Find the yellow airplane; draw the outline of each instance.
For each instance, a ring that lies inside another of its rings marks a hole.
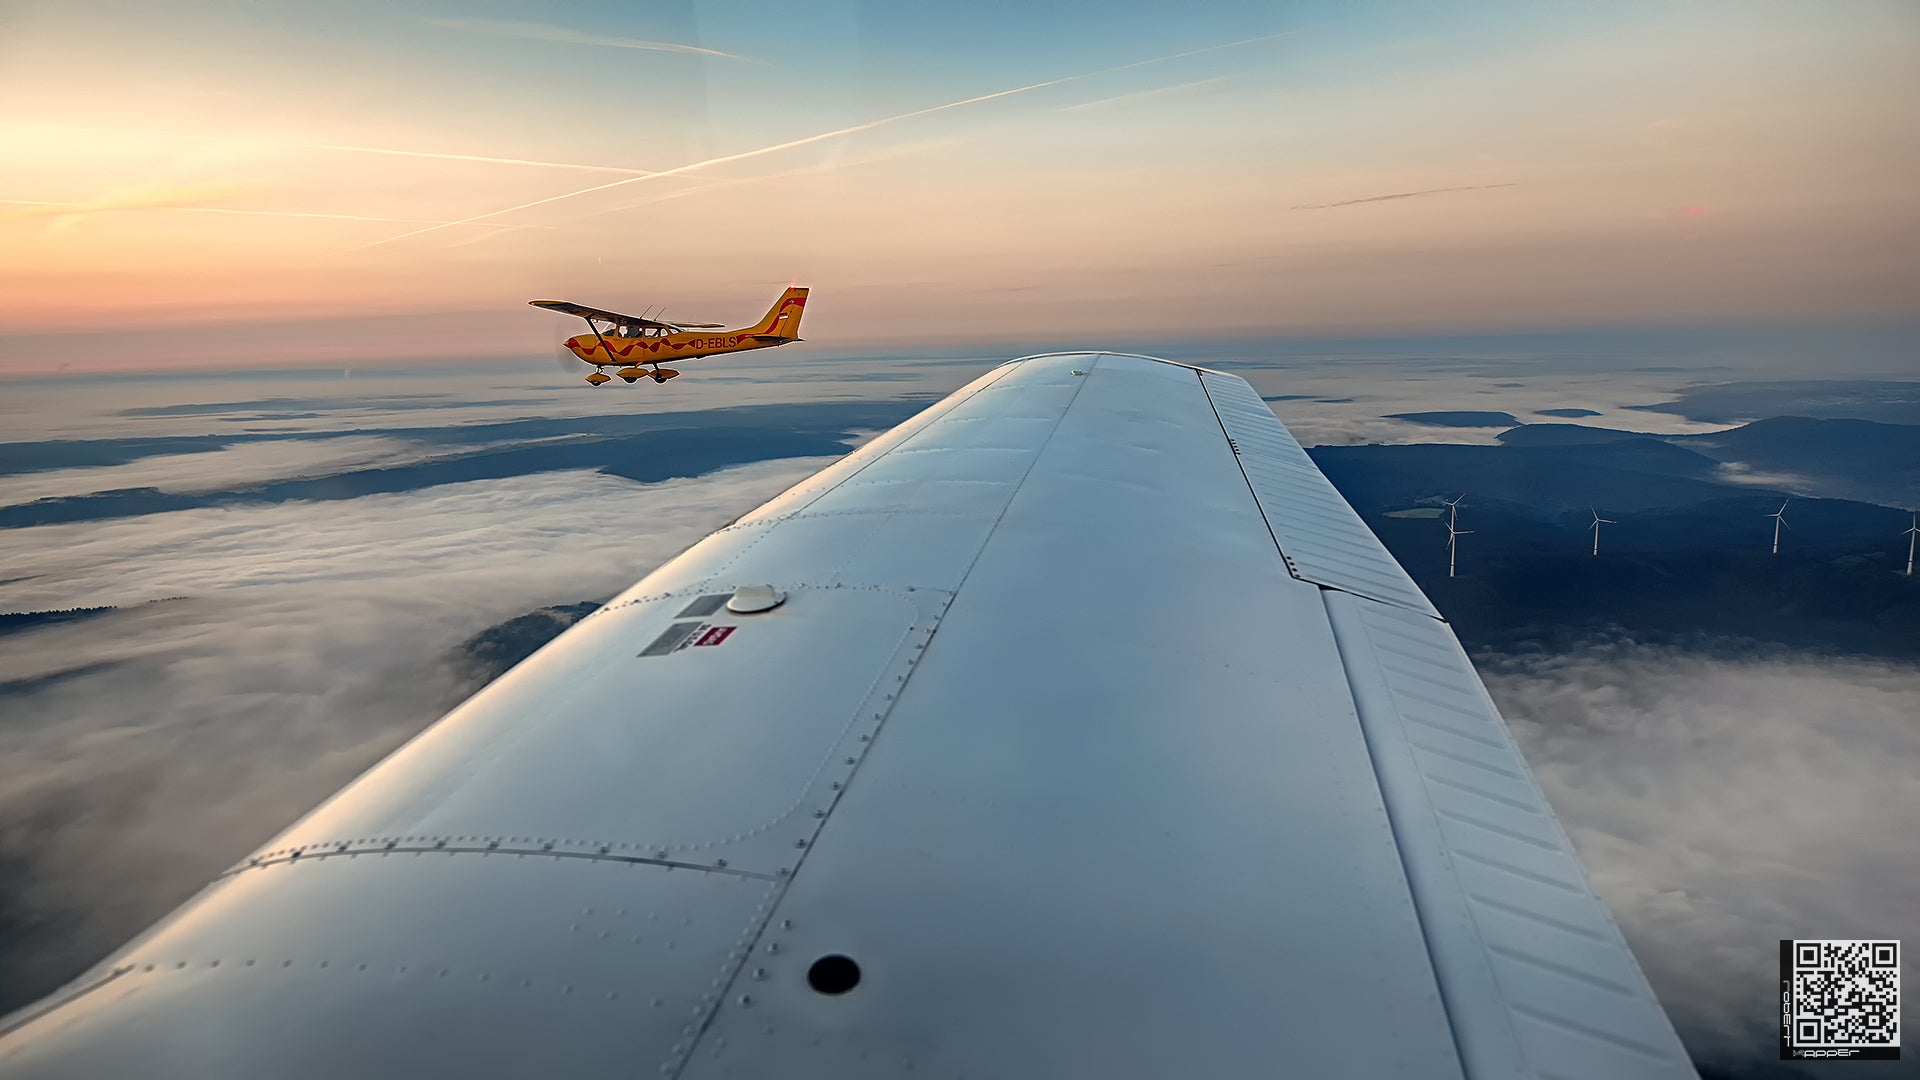
[[[800,340],[798,333],[809,289],[789,286],[761,321],[747,328],[710,333],[701,331],[720,330],[724,323],[678,323],[621,314],[563,301],[533,300],[531,305],[583,318],[592,332],[567,339],[566,346],[575,356],[597,368],[585,380],[596,387],[612,380],[599,368],[616,367],[614,374],[630,384],[644,376],[662,384],[681,372],[659,366],[662,362],[693,359],[714,354],[773,347]]]

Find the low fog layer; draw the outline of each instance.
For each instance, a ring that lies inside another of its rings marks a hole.
[[[1920,938],[1920,868],[1912,826],[1920,817],[1920,670],[1874,662],[1798,656],[1737,660],[1619,645],[1559,657],[1478,657],[1485,679],[1601,892],[1697,1061],[1753,1069],[1777,1060],[1777,941],[1786,938]],[[1897,1074],[1900,1064],[1824,1064],[1857,1077]],[[1910,953],[1903,981],[1917,986]]]
[[[0,1009],[19,1004],[105,954],[446,710],[457,679],[442,657],[466,636],[547,603],[607,598],[711,531],[825,464],[825,459],[792,459],[731,469],[697,479],[643,485],[594,473],[559,473],[335,502],[181,512],[116,522],[0,531],[0,561],[16,579],[0,590],[8,610],[142,604],[105,617],[9,635],[0,666],[6,722],[0,725]]]

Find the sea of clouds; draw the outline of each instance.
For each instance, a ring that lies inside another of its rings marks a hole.
[[[1920,819],[1920,669],[1870,660],[1780,654],[1743,659],[1619,643],[1562,655],[1477,657],[1483,676],[1606,901],[1696,1060],[1752,1069],[1777,1058],[1778,940],[1791,938],[1920,938],[1920,850],[1912,828]],[[1898,1063],[1829,1062],[1807,1068],[1812,1075],[1912,1075],[1915,1062]],[[1916,966],[1907,953],[1903,980],[1914,986]]]
[[[731,468],[699,478],[642,484],[591,472],[562,472],[330,502],[193,510],[120,520],[0,531],[0,608],[13,611],[120,605],[111,615],[11,634],[0,651],[0,712],[0,1010],[44,992],[132,935],[453,705],[460,674],[446,657],[463,639],[500,621],[552,603],[607,598],[713,530],[824,465],[827,459],[789,459]]]

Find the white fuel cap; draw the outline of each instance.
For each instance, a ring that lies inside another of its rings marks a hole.
[[[725,605],[729,611],[741,614],[757,613],[770,610],[782,604],[786,598],[786,594],[769,585],[755,585],[739,587]]]

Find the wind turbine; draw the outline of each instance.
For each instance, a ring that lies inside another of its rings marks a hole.
[[[1779,549],[1779,543],[1781,528],[1787,527],[1784,518],[1784,509],[1791,500],[1783,501],[1781,508],[1772,514],[1766,515],[1774,519],[1776,523],[1773,536],[1772,554],[1777,556]]]
[[[1449,509],[1448,524],[1449,578],[1455,577],[1455,568],[1458,536],[1471,534],[1472,530],[1457,530],[1457,507],[1465,497],[1464,493],[1453,500],[1441,500]]]
[[[1590,506],[1590,511],[1593,517],[1591,528],[1593,535],[1593,546],[1592,553],[1596,558],[1598,554],[1598,541],[1600,530],[1599,525],[1607,523],[1618,523],[1613,519],[1604,519],[1599,517],[1596,509]]]
[[[1914,575],[1916,542],[1920,540],[1920,513],[1915,513],[1912,518],[1913,524],[1904,533],[1910,537],[1909,558],[1906,570],[1906,576],[1912,577]]]

